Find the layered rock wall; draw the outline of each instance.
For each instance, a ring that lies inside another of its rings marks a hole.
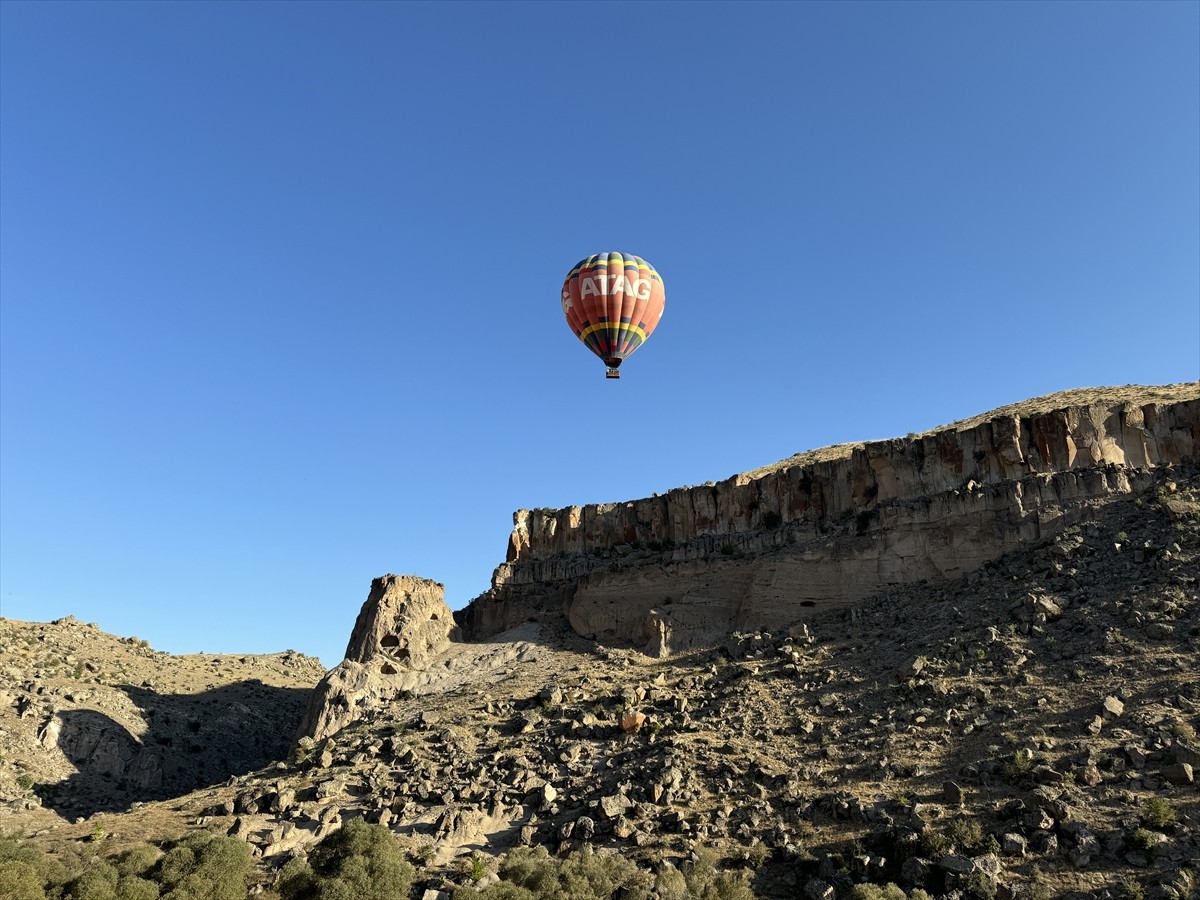
[[[659,655],[701,643],[736,628],[784,625],[817,608],[850,604],[900,583],[959,575],[1079,519],[1091,503],[1149,485],[1156,467],[1194,465],[1200,445],[1200,385],[1121,390],[1122,398],[1058,406],[1033,402],[922,436],[843,446],[729,479],[630,502],[516,512],[506,562],[494,572],[492,588],[458,615],[469,636],[482,637],[534,617],[564,616],[581,635],[633,643]]]

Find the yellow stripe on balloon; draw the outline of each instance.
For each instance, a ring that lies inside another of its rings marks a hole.
[[[635,333],[640,336],[643,341],[646,339],[646,332],[641,328],[632,324],[620,323],[609,323],[599,323],[592,325],[580,332],[578,336],[582,340],[596,332],[617,330],[622,331],[630,331]]]

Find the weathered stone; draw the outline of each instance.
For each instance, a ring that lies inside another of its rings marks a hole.
[[[607,819],[614,819],[621,815],[633,805],[631,800],[624,794],[618,793],[618,794],[602,797],[599,802],[599,810]]]
[[[1029,847],[1031,851],[1037,854],[1052,854],[1058,851],[1058,839],[1052,832],[1045,830],[1037,830],[1031,837],[1029,843]]]
[[[975,870],[975,863],[971,858],[953,854],[949,854],[942,856],[938,863],[939,867],[948,872],[955,874],[962,875],[969,874]]]
[[[1162,777],[1171,783],[1178,786],[1187,786],[1193,784],[1195,780],[1193,767],[1187,763],[1175,763],[1165,766],[1162,770]]]
[[[955,805],[961,805],[964,801],[965,795],[962,787],[953,781],[949,780],[943,783],[942,791],[944,803]]]
[[[587,841],[592,839],[595,833],[596,827],[595,821],[590,816],[580,816],[575,822],[575,836],[581,840]]]
[[[1177,740],[1172,749],[1172,755],[1176,763],[1186,763],[1192,766],[1194,770],[1200,767],[1200,749],[1190,744],[1184,740]]]
[[[981,874],[990,881],[994,882],[1002,872],[1003,866],[999,857],[994,854],[989,853],[971,858],[974,866],[974,871]]]
[[[1149,758],[1149,752],[1143,747],[1132,744],[1127,744],[1123,748],[1131,766],[1136,769],[1142,768],[1147,762]]]
[[[452,614],[444,601],[442,584],[410,576],[387,575],[373,580],[370,592],[359,613],[347,647],[346,658],[320,681],[314,690],[297,735],[318,740],[336,733],[412,686],[405,674],[424,665],[432,655],[443,649],[457,633]]]
[[[907,858],[901,865],[901,879],[903,883],[912,887],[924,887],[928,879],[931,867],[930,862],[916,856]]]
[[[632,734],[638,732],[646,721],[647,717],[643,713],[632,710],[627,710],[621,714],[620,725],[621,730],[627,734]]]
[[[383,674],[395,674],[396,668],[421,668],[432,655],[440,651],[457,633],[453,615],[444,600],[444,589],[441,584],[422,578],[400,575],[387,575],[373,580],[370,592],[360,611],[347,646],[345,658],[357,662],[376,665]]]
[[[1103,715],[1107,719],[1119,717],[1124,714],[1124,704],[1119,698],[1110,695],[1105,698],[1102,704]]]
[[[636,829],[633,823],[626,817],[622,815],[617,817],[612,826],[612,833],[615,838],[619,840],[624,840],[635,834]],[[639,845],[644,842],[643,840]]]
[[[1028,850],[1028,842],[1024,836],[1018,833],[1007,832],[1003,834],[1000,842],[1003,853],[1010,856],[1025,856]]]
[[[1094,786],[1098,784],[1102,781],[1102,776],[1098,767],[1094,763],[1077,767],[1074,771],[1075,780],[1079,783],[1088,786]]]
[[[1030,608],[1036,616],[1041,616],[1045,621],[1050,622],[1058,621],[1062,617],[1063,613],[1062,607],[1051,599],[1041,596],[1030,598]]]

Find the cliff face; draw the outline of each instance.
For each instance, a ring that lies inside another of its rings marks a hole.
[[[389,574],[373,580],[369,594],[356,620],[343,661],[325,674],[311,694],[308,707],[297,733],[298,737],[323,738],[346,727],[410,688],[422,677],[421,670],[458,635],[453,616],[444,599],[443,584],[413,576]]]
[[[1089,504],[1148,485],[1152,468],[1195,465],[1200,444],[1200,384],[1069,392],[1015,406],[922,436],[829,448],[722,481],[629,502],[516,512],[506,562],[494,572],[492,588],[457,616],[469,637],[483,637],[533,617],[564,616],[579,634],[607,641],[629,642],[659,656],[705,642],[737,628],[788,626],[812,610],[853,604],[892,586],[970,572],[1025,543],[1085,518]]]

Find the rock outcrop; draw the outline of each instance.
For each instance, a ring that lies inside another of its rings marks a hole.
[[[456,637],[458,630],[451,611],[444,601],[444,588],[442,584],[418,577],[388,574],[375,580],[355,622],[343,662],[328,672],[313,691],[307,711],[298,732],[299,736],[319,739],[337,732],[359,719],[369,710],[388,702],[413,685],[423,667]]]
[[[364,664],[377,662],[380,675],[395,675],[402,668],[419,669],[457,633],[453,617],[444,600],[444,587],[439,583],[411,576],[388,575],[373,581],[369,595],[358,615],[346,649],[345,659]]]
[[[822,609],[853,604],[893,587],[923,580],[958,577],[1034,539],[1053,535],[1098,500],[1145,489],[1157,468],[1195,464],[1200,443],[1200,384],[1068,392],[1021,404],[919,436],[826,448],[728,479],[629,502],[517,511],[506,560],[494,573],[492,588],[459,613],[459,621],[472,639],[493,634],[529,618],[564,617],[580,635],[631,644],[659,656],[711,641],[733,630],[786,625]]]

